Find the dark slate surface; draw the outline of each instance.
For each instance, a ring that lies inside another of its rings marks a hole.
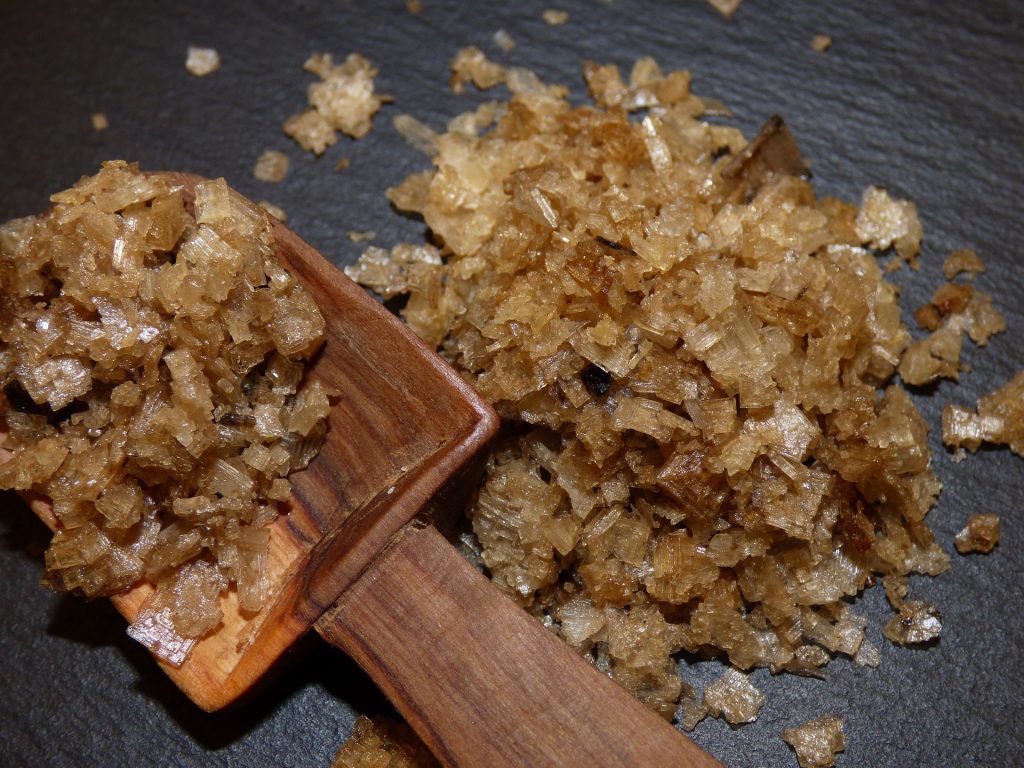
[[[454,97],[446,88],[448,58],[461,46],[474,43],[505,61],[532,67],[544,78],[569,84],[581,99],[578,70],[583,57],[629,65],[639,55],[654,55],[665,67],[692,69],[697,92],[724,99],[749,134],[773,111],[785,116],[813,164],[819,191],[854,199],[872,182],[917,200],[927,232],[922,271],[897,275],[907,308],[918,306],[941,280],[941,260],[952,248],[974,246],[990,267],[976,284],[993,293],[1011,328],[982,351],[967,344],[968,375],[918,400],[933,425],[945,401],[971,402],[1024,366],[1021,253],[1024,150],[1024,5],[1018,0],[873,0],[748,2],[727,22],[703,2],[562,1],[572,20],[551,29],[539,17],[548,2],[424,2],[424,13],[412,17],[400,1],[143,3],[137,2],[19,3],[0,1],[0,218],[31,214],[45,208],[48,196],[114,156],[138,161],[145,167],[225,176],[244,193],[284,206],[295,229],[340,265],[358,254],[345,231],[376,229],[380,245],[421,236],[424,227],[391,211],[382,192],[424,161],[395,135],[389,118],[405,110],[435,126],[484,97]],[[387,705],[354,664],[314,640],[275,685],[240,709],[216,715],[200,714],[124,635],[122,622],[106,601],[90,604],[39,588],[45,532],[13,497],[0,498],[0,764],[15,766],[326,766],[359,713],[385,710]],[[732,766],[795,766],[795,758],[778,736],[780,729],[830,711],[847,716],[846,766],[1024,766],[1024,656],[1022,514],[1024,463],[1003,451],[987,451],[956,465],[934,438],[937,468],[947,487],[930,520],[947,549],[967,514],[987,510],[1003,514],[1003,542],[992,556],[954,557],[952,570],[937,580],[914,580],[914,595],[939,603],[946,625],[941,642],[929,651],[897,649],[881,640],[880,626],[889,613],[877,589],[859,604],[872,620],[868,637],[882,648],[882,668],[870,671],[839,660],[828,667],[828,681],[754,675],[770,698],[757,723],[734,731],[716,720],[698,728],[695,739]],[[396,96],[362,142],[343,141],[318,160],[301,152],[279,131],[280,122],[304,105],[304,57],[320,50],[342,56],[356,49],[380,65],[379,89]],[[281,185],[260,184],[249,173],[259,152],[280,148],[292,159],[292,171]],[[223,70],[200,81],[182,67],[187,44],[214,45],[223,56]],[[509,56],[496,51],[490,34],[503,27],[518,43]],[[834,47],[824,55],[810,50],[809,39],[818,31],[833,35]],[[96,110],[109,115],[110,130],[94,134],[88,117]],[[686,673],[698,683],[716,675],[714,666],[701,663]],[[331,169],[343,155],[353,164],[341,175]]]

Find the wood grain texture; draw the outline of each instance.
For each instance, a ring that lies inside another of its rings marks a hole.
[[[199,642],[181,668],[159,663],[180,689],[205,711],[220,709],[244,694],[294,641],[305,632],[368,565],[390,538],[420,511],[447,481],[477,453],[498,427],[497,415],[455,372],[404,325],[291,230],[275,220],[274,233],[278,258],[309,292],[325,317],[327,342],[308,369],[307,380],[318,380],[340,396],[328,417],[328,436],[320,453],[305,470],[290,476],[294,499],[271,527],[268,567],[271,590],[263,610],[253,617],[241,614],[234,591],[222,596],[223,625]],[[128,592],[111,600],[130,623],[154,588],[142,582]],[[45,498],[31,500],[32,509],[52,529],[57,523]],[[199,178],[185,174],[163,174],[184,187],[187,203]]]
[[[344,650],[365,669],[444,764],[459,768],[619,768],[626,766],[689,768],[711,768],[720,764],[576,654],[510,600],[460,556],[434,528],[409,526],[316,624],[319,634]]]

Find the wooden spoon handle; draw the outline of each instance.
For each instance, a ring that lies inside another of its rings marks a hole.
[[[323,637],[344,650],[364,668],[444,765],[462,768],[537,767],[622,768],[626,766],[689,768],[707,768],[721,765],[579,656],[499,591],[457,553],[433,527],[415,528],[410,524],[315,626]]]

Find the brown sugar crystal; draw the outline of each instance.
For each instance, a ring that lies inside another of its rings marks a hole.
[[[999,542],[1000,534],[1000,517],[995,514],[977,514],[969,517],[965,526],[956,536],[954,542],[956,549],[960,554],[977,553],[990,553]]]
[[[360,716],[356,721],[350,736],[334,758],[331,768],[439,768],[439,764],[409,726],[380,717]]]
[[[782,737],[795,751],[800,768],[831,768],[835,763],[835,755],[845,750],[845,736],[843,730],[843,718],[836,715],[826,715],[798,726],[783,730]]]
[[[289,166],[289,159],[283,152],[268,150],[261,153],[253,169],[253,175],[257,180],[273,183],[280,183],[287,174]]]

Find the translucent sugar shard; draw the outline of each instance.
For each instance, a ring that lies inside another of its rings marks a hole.
[[[573,647],[582,649],[588,647],[588,641],[592,640],[606,625],[606,619],[603,611],[588,600],[578,597],[560,605],[556,612],[556,617],[559,622],[560,635]]]
[[[969,517],[964,528],[956,534],[954,541],[955,547],[960,554],[977,553],[990,553],[999,542],[1000,534],[1000,517],[995,514],[976,514]]]
[[[145,507],[145,500],[142,490],[137,484],[126,484],[111,486],[99,496],[95,503],[96,508],[106,519],[109,526],[118,529],[127,529],[140,521]]]
[[[402,114],[395,117],[393,121],[395,128],[409,145],[428,156],[434,156],[437,152],[435,144],[437,136],[436,132],[414,117],[407,114]]]
[[[22,364],[15,364],[14,371],[24,389],[35,402],[46,402],[53,411],[58,411],[67,406],[76,399],[82,397],[89,391],[90,381],[90,370],[78,357],[66,356],[35,358]]]
[[[283,153],[272,150],[266,150],[259,156],[253,170],[253,176],[259,180],[272,183],[280,183],[287,174],[289,166],[289,158]]]
[[[233,564],[232,575],[236,584],[240,610],[257,613],[263,606],[269,587],[266,570],[266,561],[269,549],[269,530],[264,527],[241,526],[231,530],[227,538],[231,545],[237,547],[237,561]]]
[[[843,729],[843,718],[837,715],[826,715],[798,726],[786,729],[782,733],[782,737],[794,750],[801,768],[831,768],[835,763],[835,755],[845,750],[845,737]]]
[[[179,665],[197,638],[217,628],[220,596],[233,583],[244,611],[257,612],[267,595],[267,526],[278,514],[274,503],[290,498],[289,472],[307,465],[322,445],[329,402],[320,385],[302,388],[303,358],[322,343],[324,320],[306,293],[274,259],[271,223],[264,211],[229,188],[223,179],[196,184],[194,214],[186,207],[183,191],[163,176],[143,174],[135,166],[115,161],[54,197],[50,214],[0,227],[0,281],[7,297],[0,311],[0,361],[5,377],[5,448],[15,457],[0,466],[0,485],[49,497],[60,526],[46,554],[46,584],[90,597],[118,594],[145,581],[160,587],[131,630],[158,654]],[[36,301],[41,294],[50,297],[46,307]]]
[[[856,655],[864,639],[864,630],[868,623],[866,618],[857,615],[851,610],[843,608],[840,615],[834,622],[811,609],[805,608],[802,613],[804,637],[818,643],[834,653],[841,653],[852,657]]]
[[[230,219],[233,210],[229,186],[223,178],[201,182],[195,188],[195,214],[196,222],[200,224],[218,224]]]
[[[175,629],[170,608],[165,607],[157,609],[142,608],[137,615],[135,621],[127,628],[127,634],[145,647],[156,656],[174,667],[180,667],[185,661],[198,640],[184,637]]]
[[[907,601],[899,608],[899,613],[887,622],[883,628],[883,635],[897,645],[917,645],[924,644],[938,640],[942,629],[941,618],[936,608],[929,603],[922,601]]]
[[[328,414],[330,406],[326,391],[318,381],[314,381],[298,395],[288,421],[288,431],[304,436],[310,434],[316,425],[320,423]]]
[[[656,599],[671,603],[684,603],[702,594],[713,585],[719,576],[719,570],[693,538],[681,532],[658,535],[654,553],[651,559],[652,572],[646,581],[648,592]]]
[[[706,686],[704,692],[704,703],[712,717],[723,717],[730,725],[735,725],[753,722],[756,718],[765,701],[765,696],[752,685],[746,675],[733,668],[729,668],[716,680]]]
[[[269,325],[269,334],[279,352],[287,356],[298,356],[311,357],[323,340],[325,324],[322,314],[305,292],[294,291],[277,298],[274,303],[274,312]]]
[[[917,215],[917,207],[910,201],[893,199],[886,190],[876,187],[869,187],[864,193],[861,204],[861,208],[856,220],[856,231],[862,243],[868,244],[872,247],[882,250],[894,247],[900,257],[907,261],[913,262],[919,252],[923,231]]]
[[[984,346],[992,335],[1005,331],[1007,327],[1005,319],[999,311],[992,306],[991,295],[976,290],[971,292],[971,296],[964,313],[967,332],[972,341],[980,346]]]
[[[221,64],[220,56],[217,50],[203,47],[189,46],[187,50],[187,56],[185,66],[188,72],[197,77],[204,77],[218,70]]]

